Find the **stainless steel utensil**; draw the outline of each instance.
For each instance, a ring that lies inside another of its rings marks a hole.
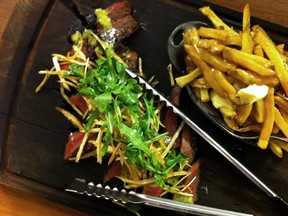
[[[139,83],[141,83],[145,85],[146,89],[152,91],[152,92],[155,96],[159,97],[159,100],[165,102],[167,107],[171,107],[172,108],[174,113],[176,113],[179,117],[183,119],[183,121],[197,133],[205,140],[215,149],[231,163],[241,172],[247,177],[254,183],[269,196],[272,197],[279,199],[284,203],[288,205],[286,202],[275,193],[256,176],[247,168],[239,161],[235,158],[211,136],[203,130],[195,123],[188,117],[178,108],[174,105],[162,94],[158,91],[144,79],[140,76],[128,69],[126,69],[126,72],[133,78],[138,79]]]
[[[81,179],[75,179],[66,191],[73,192],[79,194],[84,194],[90,196],[94,196],[98,198],[103,198],[109,200],[115,201],[119,201],[125,204],[126,203],[144,205],[150,206],[158,208],[196,215],[215,216],[248,216],[252,214],[248,214],[226,210],[205,206],[194,204],[190,204],[172,200],[168,199],[151,196],[137,193],[131,191],[127,193],[125,189],[120,191],[116,188],[112,188],[108,187],[103,188],[101,184],[95,186],[94,183],[89,183],[87,184],[85,180]]]
[[[185,51],[183,47],[182,33],[188,29],[194,27],[198,28],[202,26],[208,26],[206,23],[197,21],[192,21],[183,23],[176,27],[170,35],[168,39],[168,46],[167,44],[169,58],[174,67],[180,72],[185,73],[185,68],[186,68],[184,60],[185,58]],[[194,94],[190,86],[187,86],[187,90],[192,100],[202,112],[205,116],[209,118],[213,123],[225,132],[230,135],[245,142],[256,146],[258,139],[260,135],[252,132],[248,132],[238,133],[227,126],[222,117],[216,109],[207,103],[201,102]],[[269,137],[272,139],[279,140],[288,143],[288,139],[284,137],[281,137],[273,135]]]

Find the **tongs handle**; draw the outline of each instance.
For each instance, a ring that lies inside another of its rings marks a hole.
[[[194,204],[190,204],[177,201],[171,200],[155,197],[148,196],[143,194],[138,194],[138,197],[140,197],[144,200],[144,204],[150,206],[168,210],[176,211],[177,212],[193,214],[197,215],[214,216],[246,216],[250,215],[251,216],[251,214],[249,214],[238,212],[221,209],[205,206]]]
[[[147,195],[141,194],[131,191],[129,193],[124,190],[119,191],[116,187],[112,189],[107,185],[104,189],[101,184],[95,185],[91,182],[87,184],[85,179],[81,179],[77,178],[72,183],[66,190],[67,191],[79,194],[82,194],[90,196],[95,196],[99,198],[103,198],[107,200],[112,200],[116,202],[128,203],[133,204],[150,206],[163,209],[170,210],[183,213],[196,215],[215,216],[252,216],[249,214],[243,213],[227,210],[194,204],[186,203],[178,201]]]

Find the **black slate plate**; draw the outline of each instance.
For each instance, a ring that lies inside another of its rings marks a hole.
[[[42,78],[37,72],[41,69],[52,67],[51,53],[63,53],[70,49],[67,39],[68,27],[78,19],[61,3],[57,1],[46,2],[43,15],[36,21],[32,32],[27,29],[23,29],[23,34],[30,33],[15,46],[17,51],[10,60],[13,64],[6,70],[10,78],[16,74],[14,81],[6,81],[11,86],[7,98],[9,106],[1,104],[1,129],[5,130],[5,135],[0,137],[1,145],[1,182],[31,191],[54,200],[74,207],[95,215],[129,215],[129,212],[107,201],[68,194],[63,191],[76,176],[97,182],[101,182],[104,168],[100,166],[92,159],[85,160],[78,164],[70,163],[63,160],[64,149],[70,124],[53,108],[64,104],[58,91],[58,84],[51,79],[39,94],[34,93],[35,88],[40,82]],[[176,26],[183,22],[190,20],[206,21],[195,6],[182,4],[175,1],[137,0],[131,1],[135,15],[142,25],[142,29],[126,41],[127,45],[138,52],[143,59],[143,68],[148,76],[153,75],[161,82],[157,88],[166,94],[170,91],[168,74],[166,68],[169,63],[166,46],[169,35]],[[260,215],[279,215],[281,211],[287,212],[286,208],[280,204],[273,201],[238,171],[205,142],[199,138],[199,153],[202,159],[201,178],[199,190],[199,204]],[[288,166],[286,154],[282,160],[277,158],[269,151],[263,151],[257,148],[246,145],[226,135],[207,120],[191,102],[187,114],[226,148],[258,176],[265,183],[284,199],[288,201],[288,193],[286,189],[288,176]],[[143,216],[153,213],[161,215],[169,215],[174,213],[151,208],[143,208],[141,212]],[[113,1],[87,1],[80,2],[87,3],[87,8],[110,5]],[[34,7],[28,20],[36,19],[33,15],[38,14]],[[232,18],[231,23],[238,23],[242,21]],[[1,52],[6,50],[1,46]],[[270,31],[274,29],[269,25]]]

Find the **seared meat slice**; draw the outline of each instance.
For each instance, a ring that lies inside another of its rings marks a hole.
[[[109,19],[110,17],[111,22],[114,22],[126,16],[131,14],[132,13],[132,9],[130,4],[126,1],[121,1],[123,2],[117,2],[110,6],[106,8],[106,9],[108,13]]]

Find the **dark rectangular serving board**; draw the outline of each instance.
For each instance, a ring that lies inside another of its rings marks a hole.
[[[70,25],[80,21],[59,1],[30,1],[29,7],[21,7],[21,2],[14,11],[4,35],[5,43],[0,43],[0,68],[1,72],[0,89],[0,131],[5,132],[0,134],[0,181],[5,184],[41,195],[53,200],[87,212],[93,215],[131,215],[128,211],[108,201],[65,193],[65,188],[77,177],[83,178],[97,182],[101,182],[105,166],[98,165],[94,159],[84,160],[77,164],[63,160],[64,148],[71,125],[55,110],[55,106],[63,106],[64,103],[58,90],[58,85],[52,77],[40,93],[35,94],[35,89],[42,79],[42,75],[38,75],[38,70],[49,69],[52,65],[51,53],[64,53],[71,48],[67,38]],[[127,45],[139,53],[143,60],[143,68],[148,77],[154,75],[160,82],[157,88],[166,94],[170,92],[170,87],[167,69],[169,62],[167,51],[167,40],[169,35],[176,26],[183,22],[192,20],[207,21],[198,11],[198,6],[206,4],[200,0],[195,6],[192,1],[130,0],[135,16],[141,23],[142,28],[126,41]],[[203,140],[198,138],[199,152],[202,162],[198,204],[259,215],[280,215],[287,212],[287,207],[269,197],[245,177]],[[266,184],[284,199],[288,200],[287,186],[288,182],[288,158],[285,154],[283,159],[279,159],[268,150],[264,151],[240,142],[229,137],[209,122],[194,105],[189,103],[187,114],[226,148]],[[266,27],[276,40],[284,42],[287,38],[286,32],[281,31],[281,27],[261,21],[262,26]],[[106,6],[116,1],[104,1],[74,0],[82,3],[83,9],[90,11],[94,8]],[[228,16],[230,11],[215,7],[228,23],[237,25],[241,24],[240,14],[233,12],[234,16]],[[142,215],[148,215],[152,212],[161,215],[171,215],[175,213],[157,209],[144,207],[141,211]]]

